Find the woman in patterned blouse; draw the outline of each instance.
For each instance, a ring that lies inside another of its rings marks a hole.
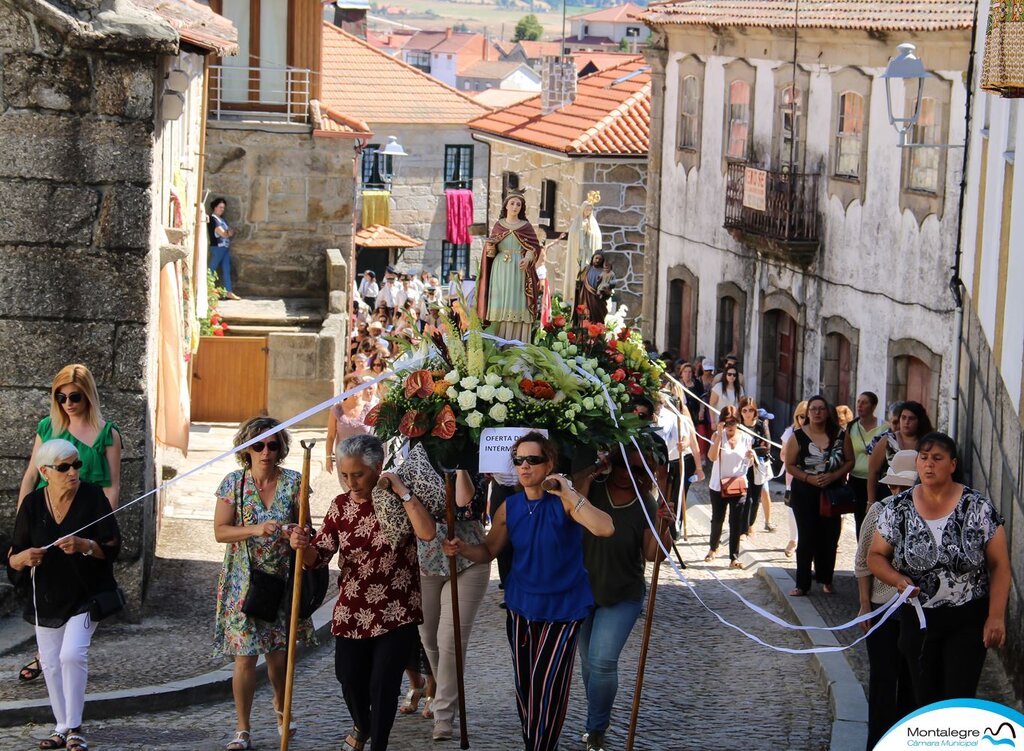
[[[944,433],[933,432],[921,438],[916,465],[921,484],[896,496],[879,514],[877,527],[868,556],[868,565],[874,577],[902,592],[911,587],[926,612],[926,629],[920,629],[915,611],[908,604],[901,615],[900,649],[909,664],[911,679],[919,706],[948,699],[974,697],[988,647],[1001,647],[1005,641],[1005,615],[1011,578],[1004,520],[989,498],[955,480],[958,463],[956,443]]]
[[[311,569],[325,566],[339,553],[339,596],[333,612],[332,631],[336,639],[335,671],[354,725],[342,745],[343,751],[361,751],[368,740],[374,751],[386,751],[398,703],[398,696],[405,664],[417,640],[417,625],[422,622],[421,598],[416,539],[429,540],[435,536],[435,524],[430,514],[397,474],[381,472],[385,451],[379,439],[369,435],[355,435],[341,442],[336,449],[338,478],[349,491],[334,498],[321,528],[311,542],[307,530],[293,529],[291,547],[302,551],[303,566]],[[401,498],[413,530],[396,545],[392,547],[378,519],[370,496],[380,477],[390,479],[392,491]]]

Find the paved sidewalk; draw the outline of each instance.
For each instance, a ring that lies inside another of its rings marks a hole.
[[[809,656],[775,653],[742,637],[703,609],[667,565],[662,568],[636,748],[672,751],[707,748],[818,751],[828,747],[831,729],[828,705]],[[212,541],[211,492],[229,467],[209,469],[208,477],[185,481],[167,504],[171,514],[162,527],[153,588],[142,626],[102,625],[90,654],[90,693],[114,686],[148,685],[222,666],[210,656],[213,599],[223,547]],[[472,747],[500,751],[521,748],[499,592],[495,569],[487,599],[474,628],[467,668],[467,711]],[[91,719],[86,709],[86,729],[92,748],[114,751],[222,748],[234,725],[233,703],[227,698],[160,712],[147,712],[144,700],[127,701],[124,714],[105,720]],[[300,733],[291,746],[295,750],[337,747],[341,731],[349,722],[333,672],[333,645],[328,643],[307,657],[298,668],[295,707]],[[731,571],[722,558],[711,565],[695,564],[685,572],[708,604],[730,621],[773,644],[798,648],[805,645],[797,633],[777,628],[746,609],[736,598],[710,579],[707,569],[713,569],[752,601],[786,618],[785,611],[754,571]],[[614,750],[624,746],[642,629],[638,623],[620,662],[620,688],[609,739]],[[400,751],[456,747],[429,742],[430,723],[418,717],[397,717],[390,748]],[[254,715],[254,740],[264,749],[278,744],[267,685],[258,690]],[[29,689],[42,699],[44,686],[19,687],[13,672],[28,656],[28,652],[1,659],[0,699],[25,699]],[[578,749],[585,708],[581,683],[576,679],[562,747]],[[42,724],[0,729],[0,749],[32,748],[49,727]],[[707,547],[707,529],[696,511],[691,517],[690,540],[679,547],[687,560],[701,561]],[[314,481],[314,515],[321,514],[337,489],[335,478],[322,474]],[[198,444],[213,451],[231,443],[227,428],[212,428]],[[770,551],[785,544],[760,533],[750,546]],[[697,491],[691,502],[706,504],[706,491]],[[301,461],[296,443],[288,464]],[[193,467],[201,455],[197,449],[188,460]]]

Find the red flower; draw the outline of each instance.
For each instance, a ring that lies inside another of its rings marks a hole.
[[[570,331],[568,332],[567,333],[567,338],[568,342],[573,343],[577,342],[577,336],[575,332],[571,331]]]
[[[638,396],[643,394],[643,390],[642,386],[635,381],[631,381],[627,386],[628,391],[633,395]]]
[[[214,329],[213,334],[214,336],[218,336],[222,337],[225,335],[224,330],[223,328],[218,327]]]
[[[455,434],[457,429],[457,425],[454,413],[450,405],[445,404],[442,408],[437,417],[430,435],[446,439],[451,439]]]
[[[432,395],[434,391],[433,379],[430,371],[424,370],[418,370],[408,375],[404,382],[404,391],[406,398],[418,397],[419,398],[426,398]]]
[[[581,304],[576,307],[576,313],[580,315],[585,315],[588,313],[588,309],[585,304]]]
[[[371,409],[364,418],[364,424],[372,427],[376,425],[379,415],[381,409],[382,403],[379,403]]]
[[[557,315],[552,319],[551,323],[554,327],[561,328],[566,325],[566,319],[564,315]]]
[[[617,351],[618,345],[618,340],[613,339],[607,343],[608,350],[611,352]]]
[[[589,322],[586,324],[587,332],[591,338],[596,338],[602,335],[606,330],[606,326],[602,323],[593,323]]]
[[[522,392],[528,394],[533,390],[533,381],[529,379],[522,379],[519,383],[519,387]]]
[[[625,372],[621,367],[611,374],[611,379],[616,382],[622,382],[627,377]]]
[[[614,355],[613,360],[618,364],[619,364],[623,363],[625,358],[624,357],[621,353]]]
[[[619,331],[618,336],[619,341],[626,341],[630,336],[632,332],[629,328],[625,327]]]
[[[420,412],[416,410],[409,410],[402,418],[399,424],[399,431],[401,434],[411,438],[419,437],[425,434],[429,428],[429,423],[425,424],[424,415]]]

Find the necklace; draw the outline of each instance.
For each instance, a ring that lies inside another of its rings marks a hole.
[[[609,505],[613,509],[623,509],[628,508],[636,502],[638,496],[633,495],[632,499],[627,503],[623,505],[616,505],[613,501],[611,497],[607,482],[604,485],[605,495]]]
[[[524,491],[524,498],[526,505],[527,510],[529,515],[532,516],[534,512],[539,506],[542,501],[543,501],[545,496],[543,495],[538,499],[532,501],[526,496]]]
[[[276,483],[277,478],[276,473],[272,473],[262,485],[253,473],[251,476],[254,484],[259,492],[264,492]]]
[[[68,503],[66,507],[62,509],[62,513],[58,516],[56,505],[52,501],[48,491],[48,486],[44,490],[44,497],[48,508],[54,521],[59,525],[66,517],[68,510],[69,512],[70,503]]]

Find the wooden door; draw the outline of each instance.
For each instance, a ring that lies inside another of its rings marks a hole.
[[[906,365],[906,385],[905,396],[907,400],[917,401],[929,410],[929,415],[934,415],[932,400],[932,374],[930,368],[919,358],[911,356],[905,357]]]
[[[204,336],[193,360],[191,404],[191,420],[197,422],[240,422],[250,417],[267,413],[267,364],[268,360],[267,337],[226,337]]]
[[[776,415],[771,427],[774,435],[779,435],[784,428],[791,423],[795,403],[797,347],[797,328],[795,320],[782,310],[772,310],[765,314],[762,325],[761,352],[760,396],[759,405]]]

